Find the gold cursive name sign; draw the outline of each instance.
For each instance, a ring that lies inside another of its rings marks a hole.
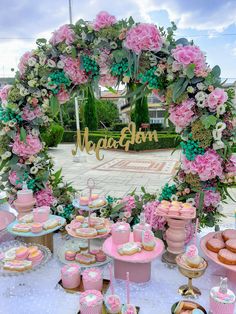
[[[72,151],[72,154],[75,156],[79,148],[81,152],[85,149],[88,154],[92,154],[92,152],[95,152],[97,160],[101,160],[105,157],[100,155],[100,149],[113,149],[124,148],[125,151],[129,151],[130,145],[135,144],[139,144],[143,142],[155,140],[153,141],[158,142],[158,137],[156,131],[152,131],[143,132],[140,128],[137,132],[135,123],[131,122],[127,127],[125,127],[121,130],[121,134],[119,140],[113,138],[106,135],[105,137],[99,139],[97,143],[95,143],[89,139],[89,131],[86,126],[83,136],[83,140],[80,130],[77,131],[77,141],[75,147]],[[127,138],[127,135],[131,136]]]

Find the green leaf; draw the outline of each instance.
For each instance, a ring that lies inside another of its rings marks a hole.
[[[214,66],[211,72],[211,74],[215,77],[219,77],[221,74],[221,70],[219,66],[217,65],[215,66]]]
[[[51,94],[50,101],[50,106],[53,117],[55,117],[57,114],[59,110],[59,105],[60,107],[58,100],[56,96],[52,95]]]
[[[27,134],[25,129],[23,128],[25,127],[21,127],[20,132],[20,141],[21,141],[25,142],[26,140],[26,138]]]
[[[36,40],[36,44],[40,46],[43,45],[45,45],[47,42],[48,41],[44,38],[39,38]]]
[[[180,44],[184,46],[188,46],[189,45],[189,41],[185,38],[180,38],[176,41],[176,45],[180,45]]]
[[[73,47],[72,46],[71,53],[72,58],[76,58],[77,52],[76,53],[76,49],[77,48]]]
[[[176,101],[183,93],[186,89],[189,82],[189,80],[184,79],[186,78],[181,78],[174,84],[173,89],[173,101],[176,102]]]
[[[186,71],[186,74],[189,79],[191,79],[195,76],[194,75],[195,64],[189,64]]]
[[[0,171],[7,165],[8,161],[8,159],[4,160],[3,160],[0,165]]]
[[[200,197],[199,195],[199,206],[198,207],[199,211],[201,211],[203,207],[204,201],[204,193],[205,192],[201,191],[199,193]]]
[[[217,122],[217,117],[216,117],[213,115],[203,115],[200,120],[201,120],[201,121],[206,129],[208,129],[212,126],[215,126]]]

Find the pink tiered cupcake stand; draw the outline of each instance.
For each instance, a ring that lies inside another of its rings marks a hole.
[[[136,254],[130,256],[126,255],[120,255],[117,250],[118,246],[112,243],[112,237],[108,237],[110,238],[106,239],[103,245],[103,249],[104,253],[114,259],[114,272],[115,278],[119,279],[126,280],[126,275],[129,271],[130,280],[134,282],[141,283],[149,281],[151,276],[151,262],[159,256],[163,252],[164,248],[164,243],[160,239],[156,238],[156,248],[152,251],[147,251],[143,250],[139,253],[134,253]],[[133,234],[130,235],[130,241],[133,241]]]

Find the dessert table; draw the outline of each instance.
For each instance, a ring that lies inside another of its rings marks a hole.
[[[23,275],[25,276],[5,277],[1,277],[0,282],[0,314],[39,314],[43,313],[52,314],[77,314],[79,307],[79,295],[67,293],[60,287],[57,284],[60,278],[60,269],[62,265],[57,258],[56,252],[58,247],[64,244],[68,237],[64,237],[59,233],[54,234],[54,242],[55,250],[53,259],[48,262],[47,266],[34,272]],[[130,283],[131,293],[131,302],[136,305],[140,306],[140,314],[169,314],[172,305],[183,298],[177,292],[179,286],[184,283],[186,279],[179,273],[177,268],[170,269],[158,258],[152,262],[152,276],[150,281],[142,284]],[[209,266],[204,276],[195,280],[196,285],[200,288],[202,295],[196,301],[208,310],[209,296],[209,289],[219,284],[219,277],[225,274],[225,269],[209,260]],[[10,295],[8,289],[18,285],[29,285],[31,288],[28,293],[21,295]],[[119,280],[114,280],[115,291],[120,296],[123,303],[126,298],[125,286],[126,282]],[[200,236],[202,236],[213,230],[209,228],[203,230]],[[109,272],[105,265],[104,270],[105,278],[109,278]],[[229,288],[236,291],[236,285],[229,282]],[[225,228],[233,227],[228,224]]]

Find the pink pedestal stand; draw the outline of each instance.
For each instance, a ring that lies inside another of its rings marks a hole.
[[[114,259],[114,275],[116,279],[126,280],[126,273],[129,272],[129,276],[131,281],[139,283],[146,282],[150,280],[151,274],[151,262],[156,258],[162,253],[164,249],[164,245],[161,240],[156,238],[156,248],[152,251],[147,251],[143,250],[139,253],[130,256],[124,255],[120,255],[117,251],[118,246],[112,243],[112,237],[110,237],[103,243],[103,249],[104,253]],[[130,235],[130,241],[133,241],[133,234]]]
[[[201,239],[200,245],[202,250],[207,257],[214,262],[219,265],[222,266],[222,273],[217,274],[220,276],[227,276],[230,282],[231,281],[232,283],[236,283],[236,265],[227,265],[220,262],[217,256],[217,253],[212,252],[208,250],[206,246],[206,242],[214,236],[217,232],[211,232],[205,236]]]
[[[17,202],[19,201],[15,200],[13,204],[14,204],[14,208],[17,210],[18,214],[18,218],[20,218],[25,215],[31,212],[33,208],[36,203],[36,201],[34,198],[33,201],[26,203]]]

